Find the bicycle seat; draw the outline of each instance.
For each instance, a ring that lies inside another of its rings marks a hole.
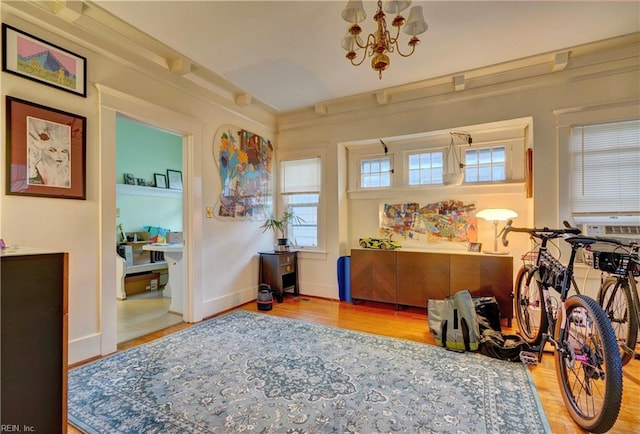
[[[574,237],[565,238],[565,241],[573,245],[576,244],[589,245],[594,243],[598,241],[597,240],[593,238],[589,237],[577,236],[572,236]]]

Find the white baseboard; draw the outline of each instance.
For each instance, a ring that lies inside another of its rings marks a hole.
[[[68,364],[71,365],[101,355],[101,335],[98,333],[91,335],[69,341],[68,346]]]

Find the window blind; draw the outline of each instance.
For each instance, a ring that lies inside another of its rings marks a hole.
[[[303,159],[283,161],[281,166],[282,170],[282,188],[281,193],[285,194],[306,193],[319,192],[321,185],[321,160],[317,157]]]
[[[571,132],[570,151],[572,166],[571,202],[570,207],[573,216],[588,215],[603,215],[640,214],[640,119],[628,121],[580,126],[573,127]]]

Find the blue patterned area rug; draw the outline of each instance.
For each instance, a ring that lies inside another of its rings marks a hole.
[[[69,371],[69,422],[86,433],[226,433],[248,432],[271,433],[380,433],[396,432],[417,433],[548,433],[550,429],[529,373],[522,364],[504,362],[473,353],[454,353],[435,346],[330,327],[246,311],[235,311],[170,335]]]

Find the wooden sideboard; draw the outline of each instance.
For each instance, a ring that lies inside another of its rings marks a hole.
[[[502,317],[507,318],[510,324],[513,314],[513,257],[472,253],[449,253],[395,250],[351,249],[351,295],[353,300],[368,300],[395,304],[399,306],[414,306],[426,308],[429,299],[442,299],[460,290],[468,289],[475,296],[495,296],[499,304]]]
[[[68,255],[64,253],[43,253],[30,249],[20,249],[14,253],[1,253],[0,258],[1,327],[1,425],[11,431],[18,427],[20,432],[67,432],[67,360],[68,322],[67,301]]]

